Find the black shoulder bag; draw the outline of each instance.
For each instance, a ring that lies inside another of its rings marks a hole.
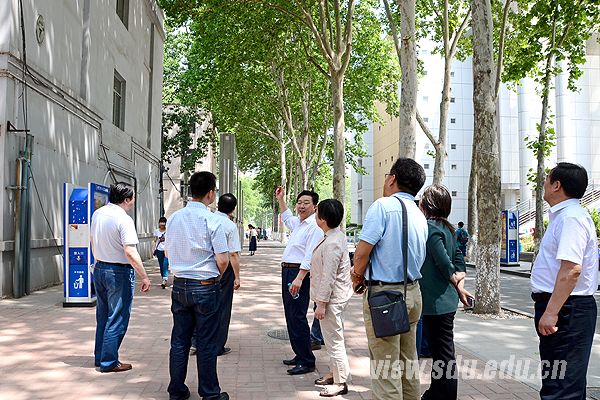
[[[373,276],[371,263],[369,263],[368,300],[374,332],[377,338],[392,336],[408,332],[410,329],[410,324],[406,302],[408,271],[408,243],[407,212],[406,206],[401,199],[396,197],[399,201],[402,207],[402,236],[403,242],[402,246],[403,254],[404,282],[404,293],[397,291],[388,290],[372,293],[372,282]]]

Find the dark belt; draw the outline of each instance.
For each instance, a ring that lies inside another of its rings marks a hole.
[[[365,280],[365,284],[378,285],[384,286],[389,285],[402,285],[404,284],[403,280],[402,282],[387,282],[376,280]],[[417,282],[410,279],[408,279],[406,283],[409,285],[416,283]]]
[[[537,293],[532,292],[531,297],[534,302],[549,301],[552,295],[552,293],[543,292]],[[579,299],[587,297],[593,297],[593,295],[571,295],[566,299],[568,300]]]
[[[219,283],[220,279],[220,277],[211,278],[206,280],[200,280],[196,279],[186,278],[175,277],[175,281],[190,281],[194,283],[198,283],[202,285],[213,285]]]
[[[127,264],[111,262],[107,262],[99,260],[95,260],[96,264],[99,263],[110,265],[114,265],[122,267],[133,268],[131,265],[132,264]]]
[[[286,268],[299,269],[301,264],[299,263],[290,263],[282,262],[281,264],[282,268]]]

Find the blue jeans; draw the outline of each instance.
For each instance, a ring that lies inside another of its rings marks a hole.
[[[220,295],[220,328],[219,328],[217,341],[219,348],[219,353],[223,351],[228,338],[228,335],[231,317],[234,288],[235,275],[231,263],[229,265],[223,274],[220,281],[221,294]]]
[[[155,254],[157,257],[160,269],[161,275],[162,278],[166,280],[167,279],[169,274],[168,267],[168,260],[165,256],[165,252],[161,250],[155,250]]]
[[[217,338],[220,322],[219,306],[220,294],[220,284],[204,285],[196,280],[175,277],[173,286],[171,311],[173,315],[173,326],[171,338],[171,345],[169,361],[170,382],[167,390],[171,399],[182,399],[190,392],[185,383],[192,337],[195,331],[197,349],[198,393],[205,399],[217,399],[221,393],[217,373],[217,354],[219,350]]]
[[[595,329],[597,314],[597,306],[593,296],[570,296],[559,311],[557,326],[558,331],[552,335],[544,336],[540,335],[538,329],[539,321],[546,309],[548,301],[535,301],[535,327],[539,337],[539,350],[542,363],[542,385],[539,396],[543,400],[563,400],[567,399],[580,400],[586,400],[586,377]]]
[[[294,300],[289,291],[288,284],[292,282],[297,276],[299,269],[291,268],[282,268],[282,296],[287,328],[291,346],[298,364],[308,367],[315,367],[315,357],[311,349],[310,336],[310,329],[308,324],[307,315],[310,298],[310,279],[307,275],[303,280],[299,293],[299,297]]]
[[[132,267],[121,264],[115,264],[96,262],[93,274],[97,299],[96,314],[97,325],[95,339],[95,365],[100,367],[101,371],[107,371],[116,367],[119,362],[118,351],[127,330],[130,317],[135,281],[135,275]]]

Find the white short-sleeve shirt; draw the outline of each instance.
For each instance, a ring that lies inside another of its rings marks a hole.
[[[163,251],[165,250],[164,241],[161,242],[160,239],[166,236],[166,230],[164,231],[160,231],[160,229],[156,229],[153,234],[153,235],[157,240],[156,250]]]
[[[587,210],[580,206],[578,199],[569,199],[553,206],[549,211],[549,224],[542,240],[540,250],[534,263],[531,275],[531,287],[533,292],[553,292],[562,259],[582,266],[582,272],[571,295],[592,295],[596,292],[598,285],[598,243],[594,224]]]
[[[221,218],[221,223],[225,231],[229,252],[232,253],[241,252],[241,246],[238,228],[234,222],[230,220],[228,215],[217,210],[214,214]]]
[[[126,213],[124,209],[114,203],[109,203],[94,212],[91,223],[90,234],[96,260],[111,263],[129,264],[130,263],[125,254],[123,246],[128,245],[135,245],[139,243],[133,219]]]

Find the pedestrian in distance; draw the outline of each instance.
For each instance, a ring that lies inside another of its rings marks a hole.
[[[460,220],[457,225],[458,225],[458,228],[455,233],[457,245],[463,256],[464,257],[466,256],[467,250],[467,245],[469,238],[469,234],[466,228],[464,228],[464,223]]]
[[[352,279],[355,290],[364,285],[370,281],[373,293],[384,291],[392,291],[403,292],[405,280],[407,285],[406,304],[410,326],[410,331],[401,334],[379,338],[375,336],[368,300],[368,289],[363,296],[363,313],[371,363],[371,379],[374,398],[394,400],[400,398],[407,400],[420,400],[420,384],[418,376],[411,376],[406,373],[409,363],[415,367],[418,362],[416,347],[416,328],[421,314],[422,300],[418,281],[421,277],[420,269],[425,258],[428,228],[426,219],[415,203],[414,198],[424,184],[426,177],[423,167],[410,158],[399,158],[393,165],[389,173],[385,175],[383,197],[375,201],[369,208],[363,222],[363,230],[355,252]],[[407,215],[406,224],[408,239],[406,244],[403,239],[403,208],[400,202],[405,204]],[[404,276],[403,247],[407,248],[407,276]],[[403,365],[401,375],[393,370],[393,365]],[[369,262],[372,268],[372,275],[366,270]]]
[[[353,293],[350,275],[350,261],[345,234],[341,231],[340,226],[344,216],[344,207],[337,199],[327,199],[318,203],[316,221],[317,225],[324,231],[324,238],[318,243],[313,252],[311,260],[311,275],[310,294],[311,298],[316,304],[315,317],[320,323],[321,331],[325,340],[325,347],[330,359],[330,373],[316,380],[314,384],[327,385],[319,394],[324,397],[330,397],[347,394],[350,369],[345,347],[344,334],[344,311]]]
[[[255,253],[257,249],[258,234],[256,229],[255,229],[253,225],[249,224],[248,226],[249,232],[248,230],[249,244],[249,252],[252,257]]]
[[[466,269],[462,253],[456,242],[454,228],[447,218],[451,211],[452,199],[447,189],[440,185],[433,185],[426,188],[420,200],[420,207],[428,222],[428,235],[425,260],[421,268],[422,277],[420,283],[423,305],[422,314],[423,328],[432,360],[431,385],[422,396],[421,400],[457,400],[458,384],[454,342],[453,337],[454,319],[459,299],[466,307],[470,293],[463,288]]]
[[[315,357],[311,349],[310,332],[307,317],[308,308],[310,300],[310,273],[313,250],[317,244],[323,237],[323,231],[317,226],[314,213],[319,199],[318,194],[313,191],[305,190],[299,193],[296,199],[296,216],[289,210],[284,197],[285,193],[282,187],[278,187],[275,193],[282,219],[286,226],[291,232],[290,236],[282,257],[282,296],[287,328],[291,345],[295,355],[292,359],[283,360],[284,365],[293,367],[287,370],[287,374],[294,375],[305,374],[315,371]]]
[[[166,226],[167,220],[164,216],[159,218],[159,227],[154,231],[153,236],[152,246],[154,250],[153,255],[157,257],[158,262],[160,270],[162,280],[161,285],[162,289],[165,289],[168,281],[169,270],[168,269],[168,259],[165,257],[164,244],[166,232]]]
[[[100,368],[100,372],[122,372],[132,369],[132,364],[120,362],[118,352],[128,327],[130,318],[135,284],[135,271],[139,274],[142,280],[141,291],[148,292],[151,284],[136,247],[139,243],[133,219],[126,213],[134,207],[135,195],[133,187],[125,182],[120,182],[110,186],[109,203],[95,211],[92,217],[90,232],[92,249],[95,260],[93,275],[97,302],[96,307],[95,362],[95,366]]]
[[[170,383],[167,390],[171,400],[186,399],[190,397],[190,390],[185,384],[192,337],[195,332],[197,351],[196,358],[198,377],[198,392],[203,399],[225,400],[229,399],[228,393],[221,391],[217,374],[217,355],[221,349],[218,341],[221,316],[221,295],[220,280],[229,263],[229,249],[222,218],[209,211],[208,206],[214,202],[216,197],[216,177],[210,171],[195,172],[189,179],[190,190],[192,198],[183,209],[176,211],[170,218],[167,224],[168,235],[165,242],[166,253],[174,276],[171,309],[173,316],[173,325],[169,358]]]
[[[539,338],[542,384],[540,395],[541,400],[586,399],[586,378],[596,324],[597,308],[594,296],[598,286],[598,242],[594,224],[587,210],[580,205],[579,200],[583,197],[588,185],[587,172],[582,166],[561,161],[549,172],[544,181],[544,199],[549,205],[549,224],[541,242],[540,250],[534,262],[531,274],[532,299],[535,303],[535,328]]]

